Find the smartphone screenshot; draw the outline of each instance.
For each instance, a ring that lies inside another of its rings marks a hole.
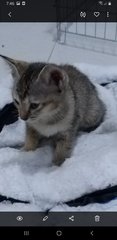
[[[50,238],[54,240],[58,239],[91,240],[99,240],[104,236],[108,239],[117,239],[117,229],[117,0],[111,0],[47,0],[25,0],[15,1],[0,0],[0,7],[0,232],[3,239],[19,239],[34,240]]]

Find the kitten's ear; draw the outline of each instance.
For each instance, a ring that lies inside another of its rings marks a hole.
[[[0,55],[0,57],[2,57],[6,62],[9,66],[10,68],[14,79],[17,79],[21,76],[28,66],[28,63],[23,61],[19,61],[2,55]]]
[[[59,92],[61,92],[67,88],[69,79],[67,73],[62,69],[55,65],[46,65],[42,70],[40,74],[40,78],[42,75],[43,79],[47,85],[56,86],[58,88]]]

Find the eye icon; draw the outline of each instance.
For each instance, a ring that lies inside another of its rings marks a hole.
[[[22,221],[23,219],[23,217],[21,216],[17,216],[16,220],[18,221]]]

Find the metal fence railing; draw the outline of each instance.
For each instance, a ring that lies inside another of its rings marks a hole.
[[[82,22],[63,23],[58,22],[57,25],[57,41],[62,44],[71,45],[74,47],[78,47],[91,50],[109,54],[117,56],[117,23],[115,22],[110,23],[108,22]]]

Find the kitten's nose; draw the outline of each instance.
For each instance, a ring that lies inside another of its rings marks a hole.
[[[30,115],[26,112],[24,112],[20,111],[20,115],[19,113],[21,119],[25,121],[28,119],[28,115]]]
[[[29,118],[26,116],[20,116],[21,119],[25,121]]]

